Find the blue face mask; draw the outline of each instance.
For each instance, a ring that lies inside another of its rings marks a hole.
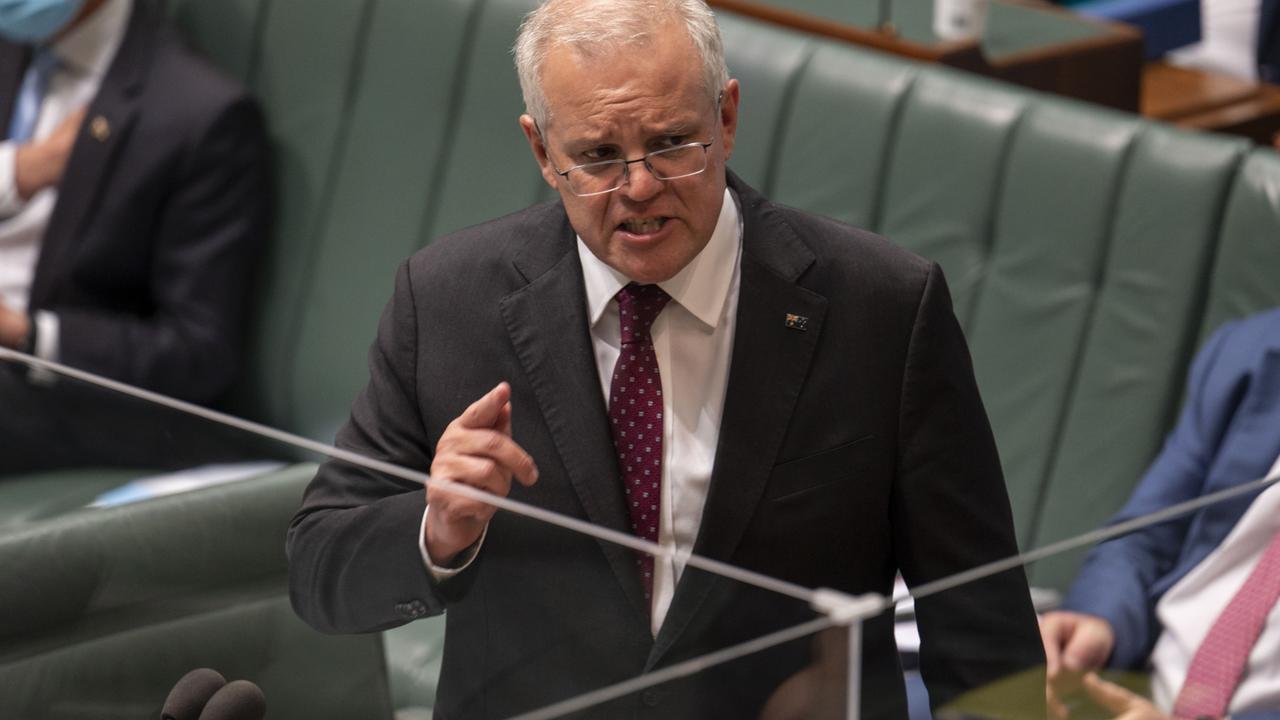
[[[0,36],[14,42],[26,44],[41,44],[48,40],[72,20],[83,4],[85,0],[0,0]]]

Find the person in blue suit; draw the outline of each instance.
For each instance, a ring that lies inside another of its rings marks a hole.
[[[1089,554],[1060,611],[1047,613],[1040,622],[1048,664],[1050,707],[1060,718],[1069,714],[1061,699],[1063,689],[1080,681],[1093,701],[1127,718],[1164,717],[1182,685],[1198,642],[1187,647],[1186,636],[1203,637],[1225,603],[1215,603],[1203,588],[1213,581],[1227,547],[1246,559],[1257,558],[1280,525],[1280,514],[1270,505],[1280,499],[1280,487],[1271,486],[1097,545]],[[1185,407],[1164,448],[1113,522],[1121,522],[1273,473],[1280,450],[1280,308],[1222,326],[1199,352],[1191,368]],[[1273,607],[1229,705],[1230,716],[1280,716],[1280,653],[1266,650],[1280,646],[1280,613]],[[1152,669],[1153,702],[1101,679],[1093,671],[1105,666],[1118,669]],[[1251,532],[1238,532],[1249,523]]]

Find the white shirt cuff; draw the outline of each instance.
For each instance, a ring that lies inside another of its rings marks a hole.
[[[33,315],[33,321],[37,327],[33,328],[36,333],[36,343],[32,351],[35,357],[50,362],[58,362],[60,322],[56,313],[46,310],[37,310]],[[58,378],[55,373],[45,368],[33,366],[29,368],[28,377],[29,381],[38,385],[53,385]]]
[[[487,534],[488,525],[486,524],[479,539],[469,547],[460,552],[454,559],[454,567],[442,567],[434,563],[430,557],[425,542],[428,506],[424,511],[419,534],[419,548],[424,564],[431,573],[435,580],[443,581],[455,576],[469,567],[477,556]]]
[[[25,204],[18,194],[15,177],[15,168],[17,144],[11,141],[0,142],[0,218],[6,218],[17,214]]]
[[[60,322],[56,313],[46,310],[37,310],[34,314],[34,321],[37,327],[36,346],[33,350],[33,354],[39,358],[51,362],[58,362],[60,346],[59,342]]]

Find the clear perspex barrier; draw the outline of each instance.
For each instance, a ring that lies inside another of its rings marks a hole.
[[[323,634],[302,623],[290,608],[285,535],[319,463],[374,490],[350,527],[383,522],[368,513],[422,512],[427,470],[337,451],[323,439],[303,438],[6,352],[0,358],[3,465],[0,502],[0,717],[113,718],[156,716],[169,688],[189,669],[206,666],[262,685],[271,717],[428,718],[438,699],[468,716],[535,718],[585,717],[820,718],[895,717],[904,715],[947,717],[1045,717],[1045,667],[1026,661],[1025,645],[983,634],[988,615],[1009,612],[1007,599],[986,596],[988,584],[1036,561],[1137,531],[1154,523],[1179,523],[1217,503],[1247,502],[1266,485],[1260,478],[1224,493],[954,575],[874,588],[811,588],[759,569],[654,545],[553,508],[566,507],[563,488],[516,489],[509,498],[493,499],[466,487],[453,489],[499,506],[473,565],[438,583],[435,599],[397,596],[426,567],[364,566],[317,578],[341,587],[345,572],[367,584],[368,610],[357,593],[334,599],[293,598],[335,624],[369,622],[364,634]],[[641,552],[680,569],[661,624],[652,623],[633,564]],[[1058,698],[1071,717],[1108,717],[1114,714],[1067,681]],[[437,698],[437,672],[453,663],[491,669],[488,677],[449,678],[451,697]],[[386,557],[412,557],[417,531],[409,527]],[[1053,608],[1062,588],[1032,591],[1038,611]],[[1150,691],[1140,673],[1107,675],[1139,693]],[[340,559],[346,534],[336,533],[333,547],[306,558]],[[536,586],[523,604],[494,594]],[[497,620],[487,614],[495,604],[515,615]]]

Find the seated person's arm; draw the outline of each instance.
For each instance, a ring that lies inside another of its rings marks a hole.
[[[82,107],[66,117],[48,137],[38,141],[17,146],[14,153],[12,184],[18,198],[24,202],[41,190],[56,185],[60,182],[88,108]]]
[[[27,201],[40,190],[57,185],[60,181],[85,115],[86,109],[81,108],[65,118],[49,136],[40,140],[22,144],[7,141],[0,144],[0,218],[8,218],[18,213]]]

